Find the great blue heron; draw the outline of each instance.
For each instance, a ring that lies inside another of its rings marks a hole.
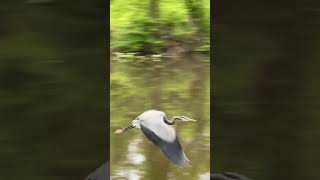
[[[167,119],[165,113],[161,111],[154,110],[150,110],[145,112],[132,121],[132,125],[129,126],[123,129],[119,129],[114,133],[120,134],[131,129],[136,128],[140,128],[147,138],[152,141],[155,145],[159,146],[163,153],[173,162],[178,165],[185,165],[189,163],[189,161],[183,151],[178,138],[174,129],[172,126],[177,120],[184,121],[196,121],[184,116],[175,116],[170,120]],[[110,179],[110,171],[109,162],[102,165],[89,175],[87,177],[85,180],[105,180]],[[211,180],[251,180],[244,176],[237,173],[227,172],[228,173],[217,174],[213,173],[209,176]]]
[[[133,120],[131,125],[123,129],[119,129],[114,133],[118,134],[122,133],[134,128],[138,128],[142,130],[143,134],[151,141],[160,148],[167,158],[175,164],[179,166],[185,166],[190,162],[186,156],[182,148],[177,135],[173,127],[172,126],[178,121],[185,121],[183,122],[192,121],[197,121],[184,116],[173,116],[171,120],[168,120],[164,112],[156,110],[148,110]]]

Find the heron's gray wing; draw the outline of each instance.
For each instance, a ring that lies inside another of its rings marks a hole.
[[[186,165],[190,162],[187,158],[183,150],[179,141],[178,136],[176,136],[174,141],[173,142],[169,142],[162,139],[154,133],[154,132],[142,125],[141,124],[141,129],[145,136],[156,145],[160,147],[160,148],[167,158],[171,160],[174,163],[180,166]]]
[[[85,180],[108,180],[110,179],[109,168],[109,162],[102,164],[98,169],[97,169],[89,175],[87,176]]]

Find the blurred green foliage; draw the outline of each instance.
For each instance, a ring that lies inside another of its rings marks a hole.
[[[199,45],[207,51],[209,51],[210,11],[210,0],[204,0],[197,1],[189,0],[181,1],[159,0],[133,0],[129,1],[123,0],[112,0],[110,7],[111,44],[111,50],[119,52],[139,52],[145,54],[152,54],[164,52],[169,48],[170,41],[179,41],[184,44],[192,42],[195,38],[201,38],[201,42]]]

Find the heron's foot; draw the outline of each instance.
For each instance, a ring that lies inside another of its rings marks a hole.
[[[116,134],[120,134],[124,131],[122,130],[124,129],[120,128],[118,129],[113,133]]]

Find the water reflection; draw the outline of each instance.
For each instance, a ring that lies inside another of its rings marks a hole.
[[[140,139],[134,139],[128,146],[128,151],[127,158],[129,162],[131,162],[136,165],[141,164],[145,161],[146,158],[145,157],[143,154],[139,153],[139,144],[143,141]]]
[[[112,179],[128,179],[157,180],[170,179],[174,180],[185,179],[197,179],[204,176],[210,169],[210,94],[209,88],[210,84],[208,56],[202,56],[198,55],[191,58],[186,58],[179,60],[169,60],[132,62],[112,61],[110,82],[111,88],[111,119],[110,126],[111,160],[111,175]],[[169,118],[175,115],[183,115],[199,120],[195,123],[178,123],[175,127],[183,147],[187,156],[191,161],[191,167],[179,168],[170,163],[157,147],[146,139],[140,130],[136,129],[117,137],[113,135],[114,130],[120,127],[124,127],[131,123],[131,120],[143,112],[149,109],[158,109],[166,112]]]
[[[140,174],[139,176],[139,171],[133,169],[129,167],[125,167],[127,168],[121,168],[116,172],[116,176],[112,176],[111,174],[111,178],[112,180],[115,179],[123,179],[136,180],[140,180],[141,178]]]
[[[215,90],[215,100],[213,106],[216,121],[214,129],[215,147],[214,172],[235,171],[254,179],[264,180],[277,179],[320,179],[318,171],[320,159],[318,154],[320,146],[314,139],[319,139],[319,85],[318,80],[319,50],[319,26],[315,22],[320,20],[310,10],[310,4],[314,9],[318,9],[316,1],[301,2],[299,6],[295,6],[297,2],[288,1],[284,2],[288,8],[279,7],[278,1],[266,1],[265,5],[258,7],[254,5],[253,1],[249,0],[238,4],[237,10],[230,9],[228,0],[221,3],[225,6],[219,7],[220,12],[225,11],[225,16],[218,15],[217,17],[222,17],[217,25],[217,42],[216,58],[221,60],[216,62]],[[275,12],[282,12],[274,16],[268,15]]]
[[[106,23],[104,1],[94,0],[87,3],[77,1],[37,0],[12,0],[8,1],[1,1],[0,6],[0,112],[1,123],[0,128],[0,179],[49,180],[70,180],[83,179],[91,172],[106,160],[106,99],[106,93],[105,89],[106,83],[105,69],[106,59],[106,44],[104,40]]]
[[[210,180],[210,172],[205,172],[207,173],[199,174],[198,180]]]

